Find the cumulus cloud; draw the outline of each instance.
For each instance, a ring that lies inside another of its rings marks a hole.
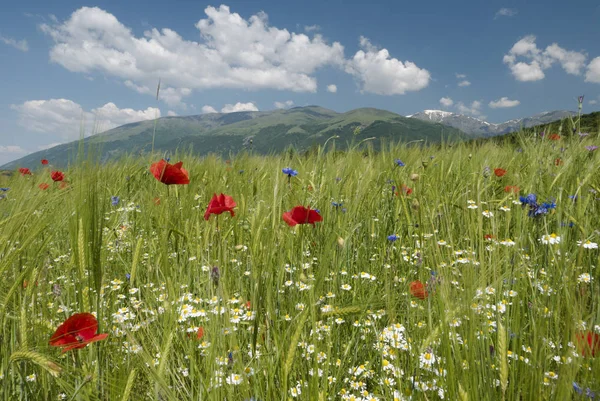
[[[462,114],[470,115],[484,120],[486,116],[482,114],[481,110],[482,104],[480,101],[473,101],[470,105],[466,105],[462,102],[458,102],[456,105],[457,110]]]
[[[295,103],[291,100],[286,100],[288,101],[280,102],[278,101],[274,102],[274,105],[276,109],[283,109],[292,107],[294,104]]]
[[[571,51],[565,49],[554,43],[548,46],[543,50],[537,47],[535,35],[529,35],[516,42],[507,54],[503,58],[503,62],[508,65],[513,76],[520,81],[535,81],[543,79],[545,75],[544,71],[550,68],[557,63],[569,74],[576,75],[580,75],[582,70],[585,66],[587,55],[581,52]],[[519,58],[524,59],[524,61],[518,61]]]
[[[218,111],[216,109],[209,105],[204,105],[201,110],[202,115],[203,114],[212,113],[218,113]]]
[[[361,36],[360,41],[361,49],[355,54],[353,58],[346,63],[346,71],[357,79],[363,92],[368,92],[383,95],[402,95],[409,91],[418,91],[428,86],[430,79],[430,73],[425,69],[420,68],[414,63],[409,61],[403,62],[395,58],[391,57],[387,49],[378,50],[367,38]]]
[[[471,82],[467,80],[463,80],[458,83],[459,88],[460,87],[466,87],[471,85]]]
[[[600,57],[596,57],[591,61],[587,67],[587,69],[585,79],[586,82],[599,83],[600,83]]]
[[[509,108],[518,106],[521,102],[518,100],[510,100],[506,97],[502,97],[496,101],[492,101],[488,104],[490,108]]]
[[[327,92],[334,93],[338,92],[337,91],[337,86],[334,84],[329,84],[331,85],[327,85]]]
[[[59,135],[66,140],[75,139],[79,136],[82,129],[86,135],[99,133],[124,124],[160,117],[160,109],[149,107],[145,110],[135,110],[130,108],[120,109],[112,102],[86,112],[79,104],[67,99],[50,99],[48,100],[31,100],[19,105],[11,105],[12,109],[18,112],[18,121],[20,125],[31,131],[43,133],[53,133]]]
[[[591,100],[588,102],[590,105],[594,105],[598,103],[598,101],[596,100]]]
[[[3,154],[22,154],[27,153],[27,151],[19,146],[14,145],[10,145],[6,146],[0,145],[0,153]]]
[[[516,15],[517,15],[518,11],[516,9],[508,8],[502,8],[498,10],[495,15],[495,19],[499,18],[500,17],[512,17]]]
[[[21,51],[26,52],[29,50],[28,44],[26,40],[18,40],[0,35],[0,41]]]
[[[445,107],[449,107],[453,105],[454,103],[454,102],[451,98],[447,97],[442,97],[439,101],[441,105]]]
[[[241,111],[257,111],[259,110],[255,104],[251,102],[245,103],[238,102],[235,105],[229,104],[224,105],[224,106],[221,110],[222,113],[243,112]]]
[[[174,111],[170,110],[167,112],[167,116],[179,116],[177,115],[179,114]]]
[[[177,104],[194,89],[227,88],[262,89],[266,88],[304,92],[316,92],[317,82],[313,72],[325,66],[340,66],[344,63],[343,46],[337,42],[329,44],[318,34],[311,37],[268,25],[268,16],[261,12],[246,20],[236,13],[232,13],[226,5],[205,8],[206,17],[195,23],[202,41],[187,40],[171,29],[149,29],[139,38],[113,15],[99,8],[84,7],[77,10],[63,23],[41,25],[41,29],[55,41],[50,51],[50,59],[70,71],[87,74],[97,72],[122,79],[127,86],[141,93],[152,95],[158,78],[162,78],[161,99],[171,104]]]

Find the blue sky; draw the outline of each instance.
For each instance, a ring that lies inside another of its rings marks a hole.
[[[130,122],[160,116],[198,114],[209,111],[263,110],[315,104],[341,112],[361,107],[376,107],[407,115],[426,109],[444,109],[498,122],[551,110],[576,109],[576,96],[585,94],[584,111],[600,110],[600,4],[594,0],[566,4],[558,1],[455,1],[402,2],[392,1],[231,1],[216,3],[196,1],[100,1],[93,3],[64,0],[56,2],[26,0],[3,6],[0,16],[0,73],[3,82],[0,94],[0,165],[48,146],[77,139],[82,129],[88,134]],[[156,86],[161,77],[160,101],[155,100]]]

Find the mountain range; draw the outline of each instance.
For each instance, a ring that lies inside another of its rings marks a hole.
[[[500,135],[512,132],[518,131],[523,128],[528,128],[553,122],[567,117],[576,115],[576,112],[562,110],[558,111],[545,112],[524,118],[511,120],[498,124],[493,124],[477,118],[440,110],[426,110],[406,117],[415,118],[424,121],[439,123],[456,128],[473,137],[484,137]]]
[[[227,113],[212,113],[189,116],[166,117],[128,124],[85,138],[83,144],[86,149],[92,144],[101,150],[101,161],[112,159],[127,154],[151,151],[154,136],[154,150],[168,155],[176,151],[190,151],[199,156],[211,153],[226,156],[247,149],[259,154],[280,152],[292,147],[298,151],[304,151],[330,140],[328,147],[334,142],[336,149],[344,149],[365,140],[377,147],[381,144],[381,140],[410,142],[415,141],[438,142],[442,140],[451,141],[468,139],[467,135],[457,129],[442,124],[405,117],[388,111],[371,108],[361,108],[344,113],[340,113],[317,106],[308,106],[274,111],[254,111]],[[75,141],[31,154],[2,166],[3,170],[19,167],[38,167],[41,159],[49,159],[54,166],[65,166],[74,160],[80,141]]]
[[[227,113],[212,113],[189,116],[167,117],[127,124],[83,139],[83,145],[86,150],[92,145],[101,152],[101,161],[117,158],[126,154],[135,154],[152,151],[154,137],[154,150],[167,155],[177,151],[190,151],[197,155],[217,154],[225,157],[243,150],[248,150],[260,154],[280,152],[292,147],[298,151],[305,151],[317,145],[334,142],[337,150],[367,141],[377,148],[382,140],[407,142],[420,141],[431,143],[495,136],[555,121],[576,114],[568,111],[557,111],[541,113],[530,117],[494,124],[472,117],[440,110],[428,110],[405,117],[388,111],[372,108],[362,108],[340,113],[317,106],[307,106],[271,111],[254,111]],[[63,167],[74,161],[81,141],[75,141],[34,153],[4,165],[0,169],[13,169],[17,167],[37,167],[41,159],[49,159],[55,167]]]

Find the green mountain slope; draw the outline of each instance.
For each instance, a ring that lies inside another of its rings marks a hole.
[[[227,156],[245,149],[261,154],[279,152],[293,146],[297,151],[305,151],[316,145],[323,145],[331,136],[340,136],[335,139],[336,149],[342,149],[368,138],[375,138],[369,141],[376,148],[384,141],[409,141],[422,140],[431,142],[463,140],[467,137],[459,130],[439,124],[410,119],[388,111],[370,108],[362,108],[343,113],[339,113],[317,106],[308,106],[289,109],[263,112],[241,112],[225,114],[214,113],[194,116],[166,117],[153,121],[146,121],[124,125],[84,139],[83,143],[85,150],[91,144],[101,151],[101,160],[109,160],[126,154],[148,152],[152,150],[152,137],[155,129],[154,149],[160,152],[191,151],[200,156],[212,153]],[[32,154],[7,164],[1,168],[9,169],[20,167],[38,167],[40,159],[46,158],[56,166],[65,166],[75,159],[80,143],[76,141]]]

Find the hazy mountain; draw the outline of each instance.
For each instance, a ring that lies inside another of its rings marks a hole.
[[[376,148],[382,140],[407,142],[418,140],[431,141],[468,139],[466,135],[457,129],[432,122],[421,121],[415,118],[407,118],[388,111],[370,108],[363,108],[341,113],[316,106],[308,106],[282,110],[259,112],[214,113],[191,116],[165,117],[155,120],[127,124],[84,139],[85,149],[91,144],[100,145],[101,159],[106,160],[130,153],[149,152],[152,148],[152,137],[155,129],[154,149],[159,152],[192,151],[198,156],[213,153],[226,156],[247,148],[258,154],[277,152],[293,147],[300,152],[323,143],[333,136],[339,136],[335,141],[336,149],[342,149],[368,138]],[[1,167],[7,169],[18,167],[38,167],[42,158],[49,159],[54,166],[63,166],[73,161],[80,143],[76,141],[31,154]]]
[[[494,124],[472,117],[460,114],[438,110],[427,110],[408,116],[408,117],[430,122],[440,123],[452,127],[456,128],[473,137],[484,136],[494,136],[516,131],[521,129],[549,123],[569,116],[576,115],[576,112],[564,111],[554,111],[541,113],[530,117],[512,120],[499,124]]]

